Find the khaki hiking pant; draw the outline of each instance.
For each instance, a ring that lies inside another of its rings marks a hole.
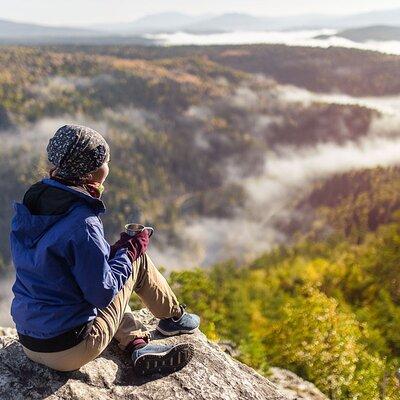
[[[87,337],[77,345],[64,351],[48,353],[32,351],[24,347],[24,351],[29,359],[59,371],[72,371],[78,369],[101,354],[115,336],[122,350],[135,338],[142,337],[148,337],[149,333],[144,325],[134,317],[129,306],[129,300],[133,291],[138,295],[145,305],[156,318],[166,318],[181,315],[181,310],[176,297],[165,279],[157,269],[148,255],[144,254],[133,263],[133,271],[131,276],[109,305],[103,309],[98,309],[98,314]]]

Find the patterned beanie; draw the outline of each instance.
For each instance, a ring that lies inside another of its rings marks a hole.
[[[50,140],[47,147],[48,160],[57,168],[57,175],[66,179],[79,179],[83,177],[87,174],[96,170],[108,160],[110,152],[108,144],[102,136],[96,131],[88,127],[76,125],[64,125],[56,131],[55,135]]]

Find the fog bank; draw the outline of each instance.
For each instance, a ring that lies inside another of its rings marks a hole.
[[[329,143],[301,150],[294,148],[285,148],[279,153],[267,153],[263,172],[260,176],[243,179],[232,172],[228,179],[244,186],[248,194],[246,206],[231,219],[211,218],[192,218],[182,229],[182,234],[186,239],[186,248],[163,251],[153,250],[157,261],[171,269],[199,266],[205,267],[230,258],[237,258],[241,260],[249,260],[277,244],[289,239],[274,228],[273,221],[278,218],[290,218],[291,214],[289,206],[293,197],[304,190],[314,181],[328,177],[333,174],[358,169],[400,164],[400,137],[387,137],[367,136],[358,143],[349,142],[342,146]]]
[[[328,36],[333,35],[338,31],[330,29],[320,29],[317,30],[277,31],[238,31],[222,33],[199,34],[195,34],[184,32],[180,32],[156,34],[147,34],[145,37],[156,41],[162,45],[168,46],[179,45],[223,45],[256,44],[283,44],[289,46],[301,46],[327,48],[332,46],[337,47],[350,48],[375,51],[388,54],[400,55],[400,41],[368,41],[361,43],[337,36]],[[322,35],[329,35],[325,38],[317,38]]]

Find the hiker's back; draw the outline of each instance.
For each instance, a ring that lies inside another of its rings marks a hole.
[[[76,200],[69,204],[66,211],[60,214],[46,215],[32,215],[27,207],[23,204],[16,203],[10,239],[13,262],[16,272],[16,280],[13,286],[14,298],[12,304],[11,312],[18,331],[23,334],[41,338],[56,336],[82,323],[87,322],[88,318],[94,318],[96,314],[93,306],[85,301],[81,290],[77,284],[71,270],[75,262],[73,252],[71,248],[71,240],[79,236],[84,236],[86,223],[102,224],[91,208],[82,202]]]

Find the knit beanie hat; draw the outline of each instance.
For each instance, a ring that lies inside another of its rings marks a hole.
[[[77,125],[64,125],[56,131],[55,135],[50,140],[47,147],[48,160],[57,168],[57,175],[65,179],[75,180],[83,177],[87,174],[96,170],[108,160],[110,152],[108,144],[102,136],[96,131],[88,127]]]

